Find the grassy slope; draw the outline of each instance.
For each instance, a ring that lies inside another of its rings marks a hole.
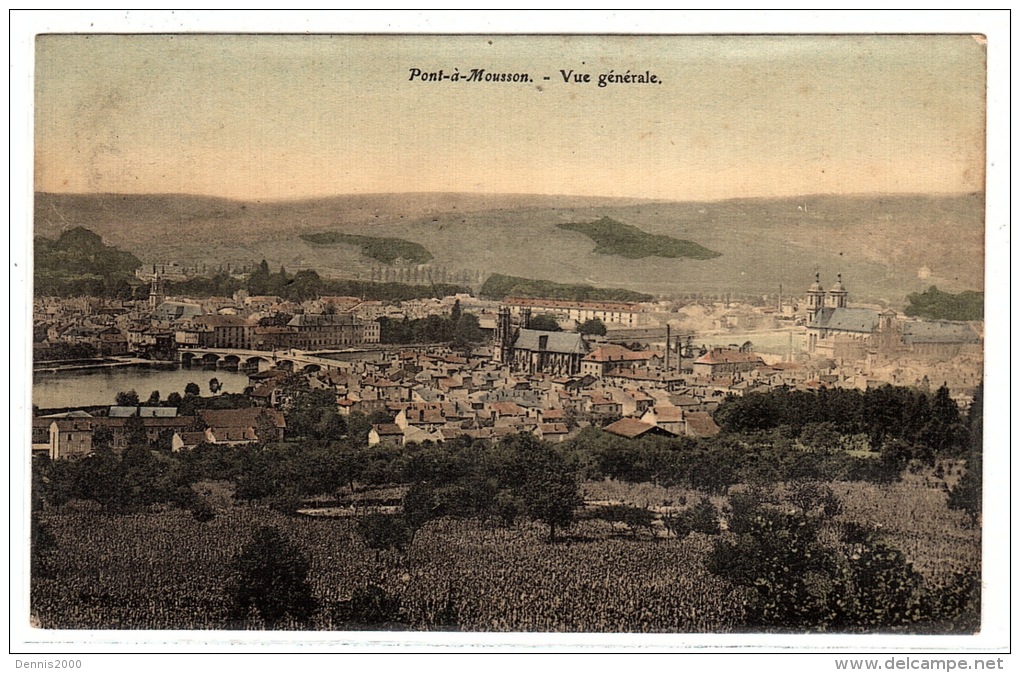
[[[902,306],[908,293],[922,291],[933,284],[946,291],[983,290],[983,199],[979,196],[826,196],[677,203],[553,197],[454,195],[374,195],[275,203],[245,203],[196,197],[80,196],[37,194],[36,233],[48,235],[80,223],[101,234],[108,243],[135,253],[145,261],[198,260],[214,264],[265,259],[292,269],[304,266],[339,275],[367,274],[374,263],[352,246],[316,247],[298,238],[302,234],[335,229],[340,221],[346,234],[402,238],[428,247],[436,267],[629,289],[652,294],[693,292],[774,294],[782,283],[786,294],[801,294],[817,269],[828,283],[841,271],[854,300],[883,299]],[[596,221],[605,216],[648,233],[695,241],[722,256],[707,260],[651,258],[636,260],[595,253],[588,237],[556,227],[563,223]],[[917,277],[921,266],[931,270],[928,278]]]
[[[388,237],[376,237],[345,234],[331,231],[312,234],[304,234],[299,237],[309,243],[320,246],[347,245],[357,246],[365,256],[386,264],[391,264],[400,259],[416,263],[426,263],[434,257],[424,246],[403,239]]]

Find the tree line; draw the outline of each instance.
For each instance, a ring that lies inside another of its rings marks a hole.
[[[878,449],[892,441],[908,444],[920,458],[930,459],[937,455],[962,455],[967,446],[966,428],[957,403],[951,398],[947,387],[943,385],[933,394],[917,389],[898,386],[884,385],[864,391],[837,389],[813,392],[782,389],[727,398],[714,413],[715,420],[725,432],[733,433],[781,430],[789,437],[805,439],[814,444],[836,441],[839,436],[865,435],[870,448]]]
[[[380,328],[380,342],[388,344],[405,344],[450,342],[457,348],[482,341],[484,337],[477,316],[472,313],[462,311],[459,300],[457,300],[448,316],[432,315],[418,319],[411,319],[406,316],[400,320],[384,317],[379,318]]]
[[[194,277],[187,280],[169,283],[170,294],[197,297],[220,296],[232,296],[237,290],[244,290],[253,296],[278,296],[286,300],[299,302],[316,299],[322,296],[355,296],[366,300],[401,301],[470,292],[467,287],[450,284],[437,284],[433,286],[414,285],[395,282],[375,282],[341,279],[323,278],[313,269],[304,269],[291,274],[282,265],[277,272],[272,272],[266,260],[262,261],[246,278],[239,278],[222,271],[210,277]]]
[[[904,311],[905,315],[935,320],[970,321],[979,321],[984,319],[984,294],[980,292],[966,291],[955,294],[941,291],[935,286],[931,286],[925,292],[909,294],[907,298],[908,304]]]

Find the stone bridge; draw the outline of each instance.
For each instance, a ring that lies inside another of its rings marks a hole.
[[[319,357],[298,350],[286,350],[266,351],[200,347],[182,348],[178,350],[178,358],[183,366],[203,366],[252,372],[262,371],[273,368],[289,371],[301,371],[308,372],[340,370],[349,367],[349,363],[345,363],[338,360]]]

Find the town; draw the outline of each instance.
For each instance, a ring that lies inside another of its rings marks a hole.
[[[376,419],[366,439],[369,444],[443,442],[458,437],[494,440],[524,431],[548,442],[562,442],[590,425],[627,439],[645,435],[708,437],[720,432],[712,414],[727,397],[778,390],[873,389],[888,384],[931,392],[942,385],[964,411],[982,378],[982,323],[911,319],[885,307],[853,305],[840,276],[825,289],[819,276],[798,295],[764,297],[755,304],[732,301],[619,302],[509,297],[494,302],[466,294],[388,302],[348,296],[320,296],[300,302],[239,290],[231,297],[169,297],[166,265],[139,274],[148,283],[148,299],[36,298],[33,318],[36,373],[176,364],[200,373],[230,370],[247,374],[246,413],[177,416],[177,409],[90,403],[77,408],[38,409],[34,419],[32,451],[57,459],[88,455],[95,431],[110,427],[122,447],[126,414],[137,413],[152,433],[171,431],[173,449],[192,448],[200,443],[231,444],[260,441],[256,409],[287,410],[286,383],[298,375],[312,388],[333,394],[339,415],[359,414]],[[281,413],[273,430],[285,434]]]

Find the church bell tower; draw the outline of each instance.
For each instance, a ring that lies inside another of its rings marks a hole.
[[[807,292],[807,304],[808,324],[814,323],[817,315],[823,306],[825,298],[825,292],[822,287],[820,281],[820,275],[816,272],[815,281],[809,288]]]
[[[847,304],[847,292],[842,283],[841,274],[838,274],[836,283],[829,291],[826,298],[826,306],[832,308],[846,308]]]

